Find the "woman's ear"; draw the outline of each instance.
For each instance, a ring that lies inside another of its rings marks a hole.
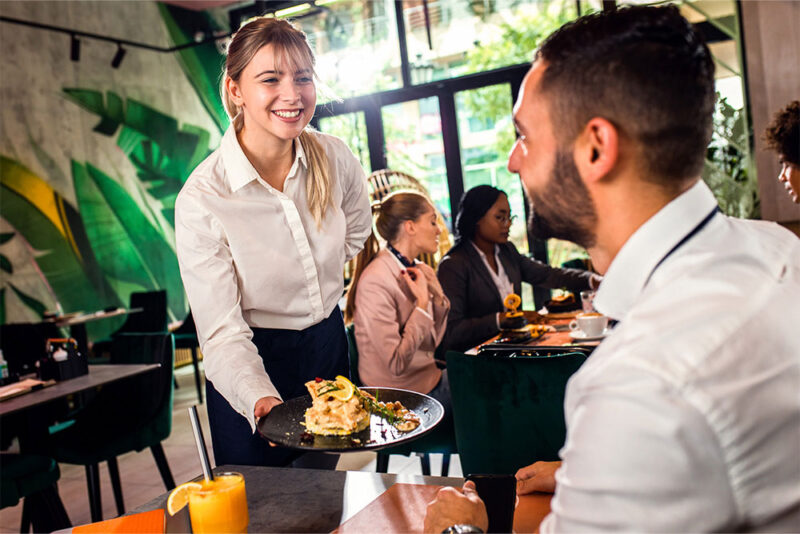
[[[241,94],[241,89],[238,84],[230,76],[226,76],[225,81],[225,87],[227,92],[230,97],[232,102],[237,106],[241,107],[243,103],[243,98]]]
[[[412,235],[412,236],[416,234],[416,227],[413,220],[405,220],[403,223],[403,227],[406,234],[408,235]]]
[[[573,157],[581,177],[586,181],[595,182],[600,180],[609,175],[617,164],[619,153],[619,134],[616,127],[607,119],[596,117],[588,122],[574,143]]]

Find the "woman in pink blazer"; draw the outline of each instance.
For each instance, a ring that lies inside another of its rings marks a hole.
[[[373,211],[377,216],[375,224],[378,233],[388,244],[381,250],[373,232],[357,259],[353,280],[348,291],[345,322],[352,320],[359,356],[358,372],[365,386],[396,387],[430,395],[443,403],[448,413],[451,402],[446,374],[436,366],[432,355],[444,335],[450,305],[433,270],[427,265],[412,259],[423,253],[433,253],[437,250],[440,231],[434,207],[424,195],[412,192],[398,192],[385,197],[380,205],[373,206]]]

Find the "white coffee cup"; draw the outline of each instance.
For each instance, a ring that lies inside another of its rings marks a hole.
[[[602,335],[606,328],[608,323],[608,318],[600,313],[580,313],[575,317],[577,318],[570,323],[570,330],[575,331],[580,330],[587,337],[596,337]]]

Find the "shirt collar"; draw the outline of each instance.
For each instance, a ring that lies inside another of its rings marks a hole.
[[[482,259],[484,259],[485,262],[486,260],[487,262],[485,253],[476,245],[474,241],[470,239],[469,241],[470,243],[478,253]],[[497,259],[498,257],[498,246],[496,243],[494,246],[494,254]]]
[[[253,166],[247,158],[239,144],[233,124],[231,124],[223,136],[220,147],[223,162],[228,180],[233,191],[237,191],[252,181],[256,180],[264,183]],[[287,179],[290,179],[296,175],[300,162],[308,166],[302,144],[298,139],[294,139],[295,159],[290,169]]]
[[[604,277],[593,302],[598,311],[614,319],[622,320],[634,304],[653,270],[665,255],[700,223],[717,204],[712,192],[701,179],[696,184],[666,205],[636,230],[622,247],[612,262]]]

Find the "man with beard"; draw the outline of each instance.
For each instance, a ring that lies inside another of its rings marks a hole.
[[[699,179],[710,134],[715,97],[712,59],[707,48],[675,7],[633,7],[584,17],[559,29],[542,44],[521,88],[514,115],[519,137],[509,158],[508,170],[519,173],[532,205],[531,229],[540,237],[571,239],[587,248],[597,269],[606,275],[593,303],[599,311],[620,322],[568,384],[565,402],[567,440],[560,453],[563,462],[538,462],[517,472],[517,492],[554,491],[550,515],[540,524],[541,531],[627,530],[642,531],[797,531],[800,521],[800,338],[797,332],[797,304],[800,300],[800,240],[771,222],[735,220],[720,213],[711,190]],[[424,529],[434,533],[458,524],[472,525],[454,531],[478,531],[487,527],[486,512],[470,481],[461,489],[443,488],[428,508]]]

